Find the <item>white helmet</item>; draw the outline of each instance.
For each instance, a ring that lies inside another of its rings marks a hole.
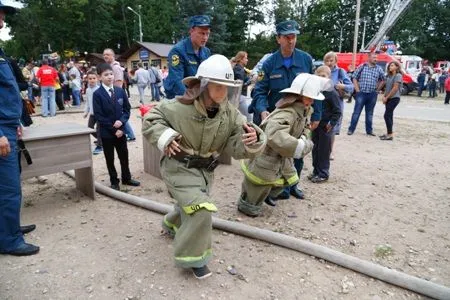
[[[324,100],[325,98],[321,91],[329,91],[333,89],[334,85],[332,80],[318,76],[306,73],[301,73],[296,77],[292,83],[290,88],[287,88],[280,91],[280,93],[289,93],[301,95],[317,100]]]
[[[216,54],[211,56],[200,64],[195,76],[187,77],[183,79],[183,83],[189,87],[194,80],[208,79],[208,82],[213,82],[215,83],[232,87],[238,87],[242,85],[242,81],[238,80],[234,80],[234,73],[230,62],[224,55]]]

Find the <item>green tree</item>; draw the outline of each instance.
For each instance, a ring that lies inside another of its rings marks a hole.
[[[391,39],[399,42],[402,48],[403,54],[415,54],[432,61],[449,59],[450,55],[450,0],[424,0],[422,1],[414,1],[409,9],[393,29],[390,34]]]

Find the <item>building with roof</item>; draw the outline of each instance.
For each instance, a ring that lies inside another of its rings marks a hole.
[[[101,63],[104,63],[103,54],[101,53],[90,53],[85,56],[85,61],[89,63],[90,66],[95,66]],[[115,60],[121,62],[119,63],[123,64],[125,63],[121,57],[121,55],[117,55],[116,53],[115,58]]]
[[[148,68],[149,65],[159,66],[161,68],[168,66],[167,59],[169,52],[174,45],[172,44],[168,44],[145,42],[134,42],[132,46],[121,55],[121,61],[125,62],[128,70],[132,70],[136,67],[138,62],[143,62],[144,68]]]

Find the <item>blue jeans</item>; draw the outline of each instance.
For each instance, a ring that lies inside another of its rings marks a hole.
[[[21,184],[18,157],[18,153],[16,147],[17,140],[16,136],[17,128],[16,126],[0,126],[1,129],[8,140],[10,145],[11,151],[7,156],[0,156],[0,242],[0,253],[14,250],[22,244],[24,243],[23,235],[20,230],[20,218],[21,200],[22,196],[21,191]]]
[[[126,122],[124,126],[124,132],[128,138],[134,140],[136,138],[132,127],[131,126],[130,122]]]
[[[152,97],[153,100],[160,101],[159,87],[158,87],[156,83],[151,83],[151,87]]]
[[[373,114],[374,110],[377,100],[377,93],[373,92],[369,93],[360,92],[355,94],[355,103],[354,110],[352,115],[350,127],[349,127],[348,131],[353,133],[355,131],[360,115],[362,111],[363,107],[365,107],[365,119],[366,133],[369,134],[373,132],[373,126],[372,128],[373,118]]]
[[[55,92],[55,88],[53,87],[49,87],[45,86],[47,87],[41,87],[41,98],[42,116],[47,117],[50,112],[50,116],[55,116],[56,114],[56,109]]]
[[[436,83],[435,81],[431,81],[429,84],[429,97],[433,97],[431,98],[437,97],[436,88]]]
[[[76,90],[72,89],[72,94],[73,100],[72,105],[75,106],[80,106],[80,90]]]
[[[145,85],[138,84],[137,87],[138,85],[138,90],[140,99],[140,103],[143,104],[144,104],[145,88],[148,86],[144,84]]]
[[[27,93],[28,99],[34,103],[33,90],[32,86],[30,85],[27,90]]]

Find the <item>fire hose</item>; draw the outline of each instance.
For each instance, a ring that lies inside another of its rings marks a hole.
[[[259,240],[317,257],[346,268],[386,282],[435,299],[443,299],[450,300],[450,288],[398,271],[364,260],[340,252],[329,248],[283,234],[237,222],[229,221],[213,217],[213,228],[224,231]],[[105,186],[99,183],[95,182],[95,188],[97,192],[117,200],[130,204],[155,212],[162,214],[166,214],[173,209],[170,205],[159,203],[155,201],[124,193]],[[74,179],[74,172],[65,172],[65,173]]]

